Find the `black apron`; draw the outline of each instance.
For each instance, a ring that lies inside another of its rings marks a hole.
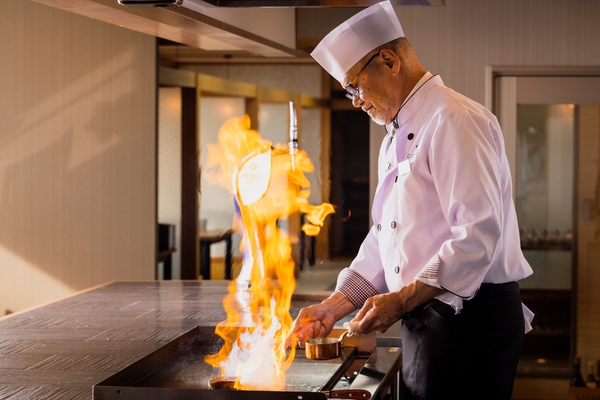
[[[441,301],[433,299],[417,307],[403,317],[402,334],[402,359],[403,399],[495,399],[510,400],[517,366],[524,335],[524,320],[518,284],[514,282],[500,284],[482,284],[476,296],[468,301],[463,301],[463,308],[459,314],[455,314],[454,309]]]

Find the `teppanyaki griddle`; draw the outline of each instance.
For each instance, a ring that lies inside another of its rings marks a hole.
[[[388,389],[397,378],[400,367],[400,352],[398,342],[387,338],[386,347],[378,347],[371,353],[357,352],[356,348],[344,348],[341,357],[324,361],[313,361],[306,358],[303,350],[298,348],[296,356],[286,374],[286,388],[282,391],[258,390],[245,391],[231,390],[211,390],[209,384],[211,378],[220,374],[219,370],[205,363],[203,358],[209,354],[215,354],[220,348],[223,342],[214,333],[214,327],[196,327],[157,350],[106,379],[93,387],[93,400],[195,400],[206,398],[217,400],[327,400],[330,390],[364,389],[370,392],[372,398]],[[352,379],[342,379],[352,374]],[[355,368],[355,373],[347,372]]]

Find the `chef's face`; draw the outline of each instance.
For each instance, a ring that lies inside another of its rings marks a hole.
[[[360,108],[368,114],[375,123],[382,125],[390,123],[396,113],[390,110],[393,108],[390,101],[392,97],[390,96],[389,89],[391,85],[386,84],[386,76],[385,71],[381,71],[385,66],[379,52],[364,61],[361,68],[353,68],[345,75],[343,87],[348,91],[347,97],[351,98],[354,107]]]

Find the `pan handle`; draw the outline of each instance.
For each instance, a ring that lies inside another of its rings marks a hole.
[[[338,390],[322,391],[326,394],[328,398],[345,399],[358,399],[367,400],[371,398],[371,393],[364,389],[349,389],[345,390]]]
[[[338,339],[341,346],[343,346],[343,342],[344,338],[348,335],[349,331],[345,330],[347,331],[345,331],[340,335],[339,339]]]

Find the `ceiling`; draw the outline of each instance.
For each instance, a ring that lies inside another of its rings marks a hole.
[[[123,3],[175,3],[180,4],[160,7],[153,5],[124,6],[117,0],[30,0],[36,2],[151,35],[159,38],[159,59],[162,66],[176,67],[183,64],[215,63],[219,64],[240,63],[313,63],[310,52],[327,32],[364,7],[377,2],[376,0],[169,0],[119,0]],[[445,0],[389,0],[396,6],[445,6]]]

